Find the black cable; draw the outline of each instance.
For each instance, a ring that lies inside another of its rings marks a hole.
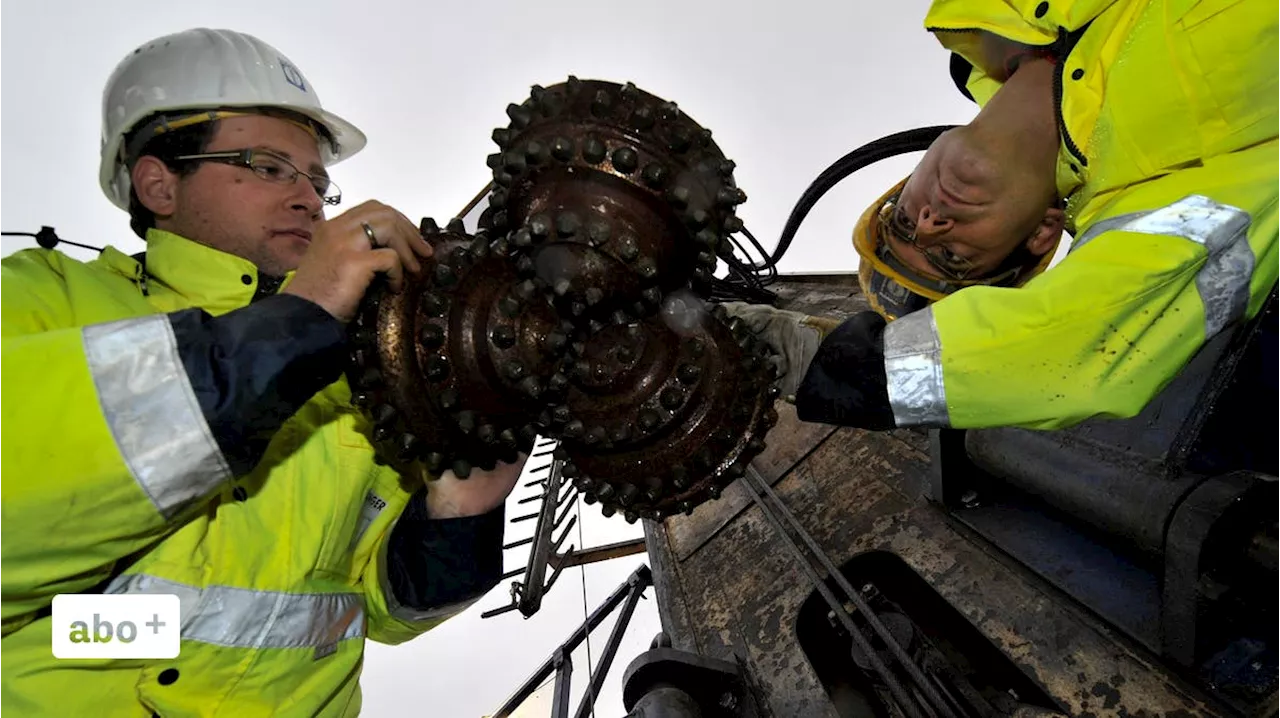
[[[924,127],[891,134],[868,143],[848,153],[823,171],[802,194],[790,214],[773,252],[767,252],[745,226],[742,231],[763,260],[758,263],[731,234],[728,238],[737,252],[730,250],[724,258],[729,271],[727,277],[710,281],[713,298],[743,300],[758,303],[772,303],[777,296],[767,289],[778,277],[776,266],[790,246],[803,220],[824,194],[849,175],[873,163],[902,154],[926,150],[940,134],[957,126],[951,125]]]
[[[34,233],[26,232],[0,232],[0,236],[22,236],[35,238],[38,245],[46,249],[53,249],[60,243],[66,244],[103,253],[104,248],[96,247],[75,242],[58,237],[53,227],[47,226],[42,226],[39,232]]]

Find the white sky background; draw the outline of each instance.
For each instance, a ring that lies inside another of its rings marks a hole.
[[[414,220],[433,215],[442,225],[488,182],[492,129],[507,125],[506,105],[526,99],[531,85],[563,82],[568,76],[626,82],[673,102],[707,128],[736,167],[737,182],[750,198],[737,212],[766,249],[772,249],[796,200],[818,174],[846,152],[884,135],[924,125],[965,123],[977,110],[952,87],[945,51],[922,29],[927,0],[868,2],[808,0],[756,4],[711,0],[403,2],[314,0],[287,5],[251,0],[189,3],[5,0],[0,28],[0,226],[7,231],[32,231],[51,224],[63,238],[99,246],[110,242],[130,254],[144,248],[128,228],[127,216],[107,202],[97,183],[102,86],[118,60],[148,39],[193,26],[228,27],[258,35],[299,65],[328,108],[360,126],[370,137],[366,150],[332,169],[348,208],[373,197],[396,207]],[[404,646],[370,645],[364,675],[366,716],[480,716],[495,709],[583,619],[583,571],[563,572],[540,613],[527,621],[516,612],[481,621],[479,613],[506,603],[508,582],[453,621]],[[906,175],[919,156],[915,154],[879,163],[843,181],[812,210],[779,267],[781,272],[853,272],[858,262],[849,237],[860,212],[893,182]],[[620,683],[625,666],[646,647],[659,627],[652,589],[648,590],[616,659],[597,714],[621,716]],[[593,610],[645,557],[639,556],[589,567],[585,572],[588,610]],[[640,526],[604,519],[595,506],[583,507],[585,540],[590,547],[641,535]],[[574,654],[574,706],[588,679],[584,649]],[[596,660],[613,621],[607,621],[591,638]],[[26,239],[5,237],[3,255],[33,245]],[[532,491],[522,487],[513,494],[509,517],[529,512],[513,503]],[[530,534],[531,522],[508,528],[508,541]],[[523,562],[526,549],[508,551],[508,569]],[[88,259],[93,253],[68,247],[69,255]]]

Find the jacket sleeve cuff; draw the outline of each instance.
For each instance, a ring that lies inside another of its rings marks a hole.
[[[885,322],[877,313],[868,311],[857,314],[844,321],[825,338],[819,347],[796,393],[797,417],[804,421],[877,430],[894,429],[896,425],[886,386],[883,337]]]
[[[314,394],[340,377],[345,365],[346,332],[343,324],[313,302],[283,293],[215,318],[200,309],[185,309],[169,315],[178,351],[196,398],[213,435],[236,476],[248,473],[259,462],[273,434]]]
[[[387,546],[385,574],[390,585],[388,604],[400,608],[391,612],[404,620],[424,620],[458,612],[496,586],[502,574],[505,507],[501,506],[479,516],[449,519],[430,519],[426,510],[426,487],[413,495],[394,527]]]

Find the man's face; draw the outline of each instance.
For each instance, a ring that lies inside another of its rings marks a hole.
[[[157,221],[159,227],[253,262],[263,273],[280,276],[297,268],[310,243],[316,224],[323,220],[323,200],[307,177],[300,176],[293,182],[273,182],[262,178],[249,168],[214,162],[202,162],[194,172],[177,180],[173,211],[166,219]],[[206,153],[253,149],[281,156],[303,172],[325,176],[316,138],[297,124],[274,117],[250,116],[222,119]]]
[[[1060,210],[1049,207],[1053,191],[1053,177],[1035,178],[1019,166],[1017,156],[1004,156],[999,142],[982,142],[967,126],[945,132],[933,143],[904,186],[891,221],[894,231],[888,235],[896,254],[918,271],[934,277],[976,279],[993,273],[1010,254],[1023,245],[1038,256],[1054,247],[1062,229]],[[915,236],[914,245],[895,235]]]

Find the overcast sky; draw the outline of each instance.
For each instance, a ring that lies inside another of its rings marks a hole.
[[[530,86],[560,83],[568,76],[626,82],[674,102],[712,132],[725,154],[737,163],[736,178],[750,199],[737,212],[770,250],[795,202],[818,173],[853,148],[889,133],[926,125],[966,123],[977,109],[955,91],[948,74],[946,52],[922,29],[927,0],[870,3],[809,0],[755,4],[698,0],[601,1],[337,2],[322,0],[287,5],[250,0],[190,3],[4,0],[0,42],[0,223],[5,231],[33,231],[50,224],[66,239],[135,252],[144,248],[128,229],[127,216],[107,202],[97,183],[102,86],[121,57],[153,37],[195,26],[225,27],[253,33],[285,53],[307,76],[327,107],[361,127],[370,137],[366,150],[331,170],[349,208],[371,197],[395,206],[411,218],[453,216],[488,180],[492,129],[507,124],[506,105],[527,98]],[[539,615],[526,621],[516,612],[481,621],[479,613],[506,603],[506,582],[472,610],[405,646],[370,646],[364,676],[366,716],[480,716],[496,708],[583,618],[583,572],[565,570]],[[880,163],[844,181],[812,211],[780,266],[782,272],[853,272],[858,262],[849,237],[858,216],[887,186],[908,173],[918,154]],[[618,684],[626,664],[646,647],[659,626],[650,589],[619,653],[598,715],[621,716]],[[590,611],[645,558],[641,556],[589,567],[584,574]],[[600,517],[597,507],[583,507],[586,544],[595,545],[640,535],[639,527]],[[575,653],[575,698],[586,684],[585,651]],[[608,622],[592,637],[593,660],[609,632]],[[3,255],[32,245],[6,236]],[[530,523],[509,528],[509,539],[528,535]],[[509,569],[524,561],[523,550],[508,551]],[[67,253],[85,259],[93,254],[72,248]],[[512,502],[531,492],[519,488]]]

